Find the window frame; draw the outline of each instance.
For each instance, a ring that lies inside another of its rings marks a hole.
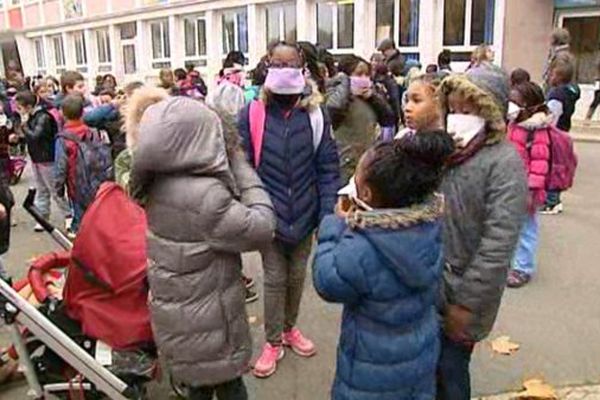
[[[246,46],[247,48],[245,52],[243,52],[246,58],[247,58],[249,50],[250,44],[249,30],[250,28],[248,24],[249,23],[248,6],[242,6],[223,10],[221,14],[221,18],[222,41],[223,45],[221,46],[222,56],[224,59],[228,53],[232,51],[241,51],[241,38],[238,20],[238,16],[240,12],[244,13],[246,17]],[[235,16],[233,21],[234,23],[234,42],[233,47],[227,50],[224,47],[226,46],[225,35],[224,21],[225,17],[228,13],[233,13]]]
[[[422,51],[421,47],[422,43],[421,36],[421,5],[419,2],[419,6],[418,15],[419,13],[418,25],[417,44],[412,46],[404,46],[400,45],[401,31],[401,0],[394,0],[393,11],[393,25],[392,29],[393,39],[396,44],[399,51],[403,54],[417,54],[420,59]],[[376,18],[377,14],[377,0],[375,3],[375,28],[377,31],[377,22]],[[376,42],[375,46],[379,45],[377,38],[377,32],[376,30],[375,35]]]
[[[64,43],[64,39],[62,34],[58,34],[50,37],[52,43],[52,47],[54,58],[54,66],[56,71],[58,72],[66,70],[66,57]],[[57,43],[59,43],[60,52],[57,52]],[[63,63],[59,63],[60,60]],[[58,59],[61,58],[61,60]]]
[[[123,73],[126,75],[135,75],[138,71],[137,47],[138,27],[136,22],[127,22],[125,23],[119,24],[115,27],[118,34],[119,45],[121,53],[121,62],[123,66]],[[129,46],[133,46],[134,68],[133,72],[129,72],[126,70],[125,51],[125,47]],[[123,26],[131,24],[134,28],[135,34],[131,37],[124,39],[122,33]]]
[[[86,45],[87,43],[84,29],[79,31],[72,32],[72,41],[74,49],[74,58],[76,67],[80,68],[81,67],[86,67],[87,69],[88,61],[87,49]],[[78,57],[78,51],[79,49],[83,58],[82,62],[79,62]]]
[[[200,14],[195,14],[183,16],[181,20],[183,26],[184,48],[184,64],[186,65],[190,63],[202,68],[208,66],[208,35],[206,15],[202,13]],[[186,50],[187,42],[186,30],[185,29],[186,22],[192,22],[195,41],[195,53],[192,55],[188,55]],[[204,26],[204,54],[201,54],[201,46],[198,27],[200,22],[203,22]]]
[[[327,49],[331,53],[335,55],[350,54],[355,53],[356,39],[356,4],[354,0],[338,0],[334,1],[320,0],[315,3],[317,19],[316,24],[316,37],[318,42],[319,16],[319,12],[318,8],[319,4],[327,5],[332,7],[332,47]],[[354,8],[354,12],[352,24],[353,37],[352,38],[352,46],[350,47],[339,48],[338,38],[339,32],[338,33],[339,25],[338,21],[339,17],[339,5],[353,4]]]
[[[148,30],[150,38],[151,60],[151,68],[155,70],[159,70],[163,68],[171,68],[172,61],[171,59],[172,55],[170,41],[171,43],[171,36],[169,31],[170,27],[170,23],[168,18],[162,18],[149,21],[148,24]],[[154,37],[152,32],[153,26],[157,24],[160,26],[160,52],[162,57],[154,57]],[[169,66],[163,66],[155,67],[156,64],[167,64],[168,62]],[[168,50],[168,57],[167,54],[167,48]]]
[[[496,43],[498,43],[496,28],[496,20],[498,17],[498,13],[494,12],[493,20],[492,23],[493,37],[492,43],[471,44],[472,19],[473,3],[474,0],[465,0],[464,39],[462,44],[458,45],[445,45],[444,28],[446,18],[445,11],[445,5],[448,0],[444,0],[444,4],[440,8],[442,12],[443,19],[442,20],[442,47],[453,52],[467,52],[472,51],[482,44],[486,44],[496,51]],[[498,5],[498,0],[494,0],[494,10],[495,12]]]
[[[110,31],[107,26],[106,28],[99,28],[94,30],[95,39],[96,43],[96,53],[98,64],[98,72],[111,72],[112,70],[113,59],[112,59],[110,35]],[[102,45],[105,55],[106,53],[107,60],[103,61],[101,59],[101,47]]]
[[[277,41],[286,41],[286,8],[292,5],[295,7],[295,2],[286,1],[279,3],[270,3],[265,5],[265,27],[267,46],[269,45],[269,13],[272,12],[277,11],[278,28],[279,28],[278,36]],[[296,11],[294,8],[294,20],[295,24],[294,28],[295,32],[295,38],[294,42],[298,41],[298,23]]]

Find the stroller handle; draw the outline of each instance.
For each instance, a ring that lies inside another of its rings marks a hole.
[[[40,224],[46,232],[47,232],[66,250],[70,250],[72,247],[72,242],[58,229],[54,226],[40,213],[39,209],[35,206],[34,202],[36,194],[36,188],[29,188],[28,193],[23,203],[23,208],[34,218],[36,222]]]

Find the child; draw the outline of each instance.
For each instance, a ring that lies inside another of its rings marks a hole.
[[[546,196],[546,183],[550,167],[550,140],[547,128],[552,124],[552,117],[545,103],[542,88],[532,82],[524,82],[511,89],[510,100],[515,104],[517,112],[508,116],[511,120],[508,127],[508,139],[512,142],[522,159],[528,175],[529,198],[528,203],[528,209],[529,213],[521,234],[513,263],[513,268],[509,274],[507,285],[512,288],[520,288],[529,282],[536,269],[535,264],[538,242],[539,228],[537,214],[538,209],[545,204]]]
[[[269,53],[269,68],[260,102],[253,102],[243,109],[240,115],[239,130],[248,158],[254,165],[273,201],[278,223],[274,240],[262,252],[265,274],[264,289],[266,342],[252,372],[259,377],[267,377],[275,373],[278,361],[284,356],[284,344],[303,357],[313,356],[316,352],[315,344],[303,335],[296,325],[304,286],[307,262],[312,244],[313,233],[324,216],[333,212],[339,183],[339,168],[336,145],[330,131],[330,125],[320,106],[320,94],[315,90],[310,90],[303,72],[305,61],[297,46],[279,42]],[[256,125],[258,118],[251,119],[251,110],[259,110],[260,106],[264,112],[264,126]]]
[[[448,169],[441,186],[446,202],[444,233],[445,270],[444,277],[445,285],[444,332],[438,372],[438,400],[467,400],[471,399],[469,365],[474,345],[488,335],[496,318],[510,265],[526,213],[527,185],[522,161],[513,146],[505,141],[506,129],[504,120],[508,101],[508,80],[502,71],[486,66],[472,68],[466,75],[451,76],[443,80],[438,93],[446,118],[454,127],[455,136],[466,138],[461,147],[448,161]],[[474,133],[474,138],[467,140]]]
[[[81,73],[74,71],[67,71],[62,74],[60,79],[61,83],[62,92],[56,96],[54,105],[56,109],[61,109],[65,97],[71,94],[78,93],[84,96],[86,91],[85,79]]]
[[[551,64],[549,80],[550,89],[547,96],[547,104],[553,116],[557,128],[567,132],[571,130],[571,118],[575,111],[576,102],[580,99],[580,88],[573,81],[575,71],[573,61],[567,57],[559,57]],[[563,212],[563,205],[560,199],[560,191],[548,191],[546,203],[540,213],[552,216]]]
[[[337,208],[337,215],[327,216],[321,224],[317,251],[313,271],[314,287],[325,301],[344,304],[336,374],[331,396],[333,400],[379,399],[384,400],[432,400],[435,396],[435,377],[440,345],[438,316],[436,306],[443,267],[442,230],[443,197],[434,193],[441,181],[445,159],[453,152],[453,140],[443,131],[418,133],[405,139],[378,144],[363,155],[356,171],[356,193],[351,198],[354,204],[348,212]]]
[[[212,399],[215,391],[221,399],[248,399],[242,376],[248,370],[252,347],[249,327],[244,305],[244,286],[242,282],[241,252],[256,250],[272,240],[275,223],[272,205],[260,180],[245,159],[243,152],[238,151],[229,160],[219,117],[200,102],[178,95],[149,106],[141,118],[138,141],[133,153],[132,181],[145,189],[142,193],[149,197],[145,208],[148,220],[148,279],[151,291],[150,308],[156,343],[175,382],[189,385],[189,399]]]
[[[589,107],[588,111],[586,115],[586,123],[590,122],[597,108],[600,104],[600,59],[596,63],[596,76],[594,86],[594,97],[592,102]]]
[[[408,134],[413,134],[417,131],[426,130],[434,130],[441,129],[443,125],[440,107],[436,94],[436,89],[440,82],[435,75],[428,74],[413,80],[409,86],[406,95],[406,102],[404,108],[405,128],[396,135],[397,140]]]
[[[85,174],[97,173],[97,176],[86,176],[87,181],[84,187],[80,187],[83,183],[78,180],[77,166],[79,157],[89,156],[81,151],[79,141],[92,140],[99,134],[90,130],[82,121],[84,106],[84,98],[78,94],[73,94],[65,97],[62,104],[62,110],[65,120],[65,124],[56,143],[55,178],[55,189],[58,194],[63,193],[66,185],[68,195],[71,200],[73,209],[73,217],[68,233],[73,234],[77,232],[81,219],[97,189],[95,182],[103,179],[100,171],[95,170],[96,165],[90,165]],[[90,190],[95,191],[91,196],[86,193]],[[86,160],[86,162],[92,163],[97,160]],[[101,163],[96,167],[102,167]]]
[[[57,206],[62,212],[64,217],[70,215],[70,209],[65,199],[55,193],[55,180],[53,168],[55,159],[55,139],[58,128],[55,120],[49,112],[47,106],[31,92],[19,92],[16,97],[17,110],[21,117],[21,126],[32,164],[37,192],[35,200],[35,204],[44,218],[49,219],[51,207],[51,196],[55,201]],[[43,228],[38,223],[33,229],[37,232],[42,232]]]

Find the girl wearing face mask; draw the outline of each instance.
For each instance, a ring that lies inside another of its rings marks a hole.
[[[347,182],[354,172],[361,156],[378,138],[383,127],[394,127],[396,123],[394,112],[386,99],[374,90],[373,83],[371,79],[371,66],[365,59],[352,55],[343,58],[340,62],[338,75],[327,83],[326,105],[332,119],[334,133],[338,146],[343,181]]]
[[[438,400],[467,400],[471,399],[469,365],[474,345],[485,338],[492,328],[499,308],[507,276],[527,209],[527,183],[522,161],[512,144],[504,140],[506,135],[505,114],[508,101],[508,80],[502,72],[492,68],[477,67],[468,71],[466,75],[451,76],[445,79],[438,90],[441,103],[446,115],[447,131],[462,140],[462,147],[451,156],[441,189],[446,201],[444,232],[445,271],[444,276],[445,305],[443,309],[444,325],[442,341],[442,352],[438,366]]]
[[[508,139],[512,142],[522,159],[527,173],[529,193],[528,204],[528,217],[522,230],[510,273],[507,282],[508,287],[517,288],[524,286],[530,281],[536,270],[535,260],[538,246],[539,230],[537,211],[544,205],[546,197],[546,183],[550,168],[550,140],[548,132],[548,128],[552,125],[553,117],[545,103],[544,95],[541,87],[532,82],[524,82],[512,88],[510,95],[509,112]]]
[[[442,244],[442,230],[443,198],[435,193],[443,176],[445,159],[454,149],[453,141],[444,131],[422,131],[405,139],[376,145],[361,158],[356,173],[356,196],[350,211],[337,210],[338,215],[325,217],[319,231],[319,244],[313,268],[313,282],[318,293],[325,301],[344,304],[336,373],[331,400],[385,399],[404,400],[429,400],[435,397],[435,376],[440,344],[438,319],[436,304],[443,267]]]
[[[266,342],[253,370],[257,377],[265,378],[275,373],[278,363],[285,355],[284,346],[289,348],[300,356],[309,357],[316,353],[316,346],[296,327],[306,272],[306,264],[311,249],[313,233],[324,216],[333,212],[339,183],[339,167],[336,144],[330,132],[331,126],[320,106],[322,98],[315,86],[306,80],[302,53],[296,46],[280,42],[270,50],[268,62],[268,71],[259,100],[252,102],[241,111],[239,121],[239,130],[248,159],[254,166],[272,200],[277,219],[277,227],[273,242],[261,251],[264,271],[264,307]]]

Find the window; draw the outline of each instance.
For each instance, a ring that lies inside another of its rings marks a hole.
[[[96,31],[96,40],[98,59],[99,66],[98,69],[101,72],[108,72],[112,70],[111,64],[112,60],[110,42],[110,38],[108,29],[100,29]]]
[[[397,43],[399,47],[413,47],[418,46],[419,24],[419,0],[377,0],[376,7],[376,44],[387,38],[391,38]],[[399,32],[396,28],[399,27]]]
[[[87,60],[86,45],[85,36],[83,31],[73,33],[73,40],[75,51],[75,57],[76,65],[81,66],[87,64]]]
[[[296,18],[296,6],[294,2],[281,5],[269,5],[266,10],[267,24],[267,44],[280,41],[292,42],[296,42],[297,37]]]
[[[124,74],[134,74],[137,70],[135,39],[137,35],[137,25],[134,21],[130,23],[121,24],[117,27],[119,31],[122,60],[123,70]]]
[[[241,9],[236,9],[225,11],[222,16],[223,46],[223,52],[226,54],[232,51],[240,51],[244,53],[248,53],[248,41],[247,8],[239,8]]]
[[[37,38],[33,40],[36,59],[36,64],[38,69],[45,69],[46,65],[45,58],[45,54],[43,40],[42,38]]]
[[[59,68],[64,68],[66,63],[65,60],[65,55],[64,48],[63,39],[61,35],[57,36],[54,36],[52,39],[54,54],[55,65],[58,71]]]
[[[186,64],[191,64],[205,66],[207,62],[206,55],[207,55],[206,22],[203,16],[197,16],[193,17],[184,18],[185,49]]]
[[[575,80],[579,83],[592,83],[597,79],[598,65],[598,60],[600,56],[600,51],[598,46],[600,35],[600,17],[596,16],[590,16],[586,17],[582,17],[564,18],[563,27],[567,29],[571,35],[571,45],[570,49],[575,57]]]
[[[495,0],[445,0],[444,9],[444,46],[476,46],[484,43],[488,44],[492,44],[494,39],[494,20]],[[470,21],[470,26],[467,25],[467,21]]]
[[[170,47],[169,24],[168,20],[151,21],[150,25],[152,42],[152,56],[153,60],[152,67],[156,69],[166,68],[170,68],[171,65],[170,60]]]
[[[354,5],[353,0],[339,0],[336,2],[327,2],[317,3],[317,42],[321,45],[329,49],[350,49],[354,47]]]

